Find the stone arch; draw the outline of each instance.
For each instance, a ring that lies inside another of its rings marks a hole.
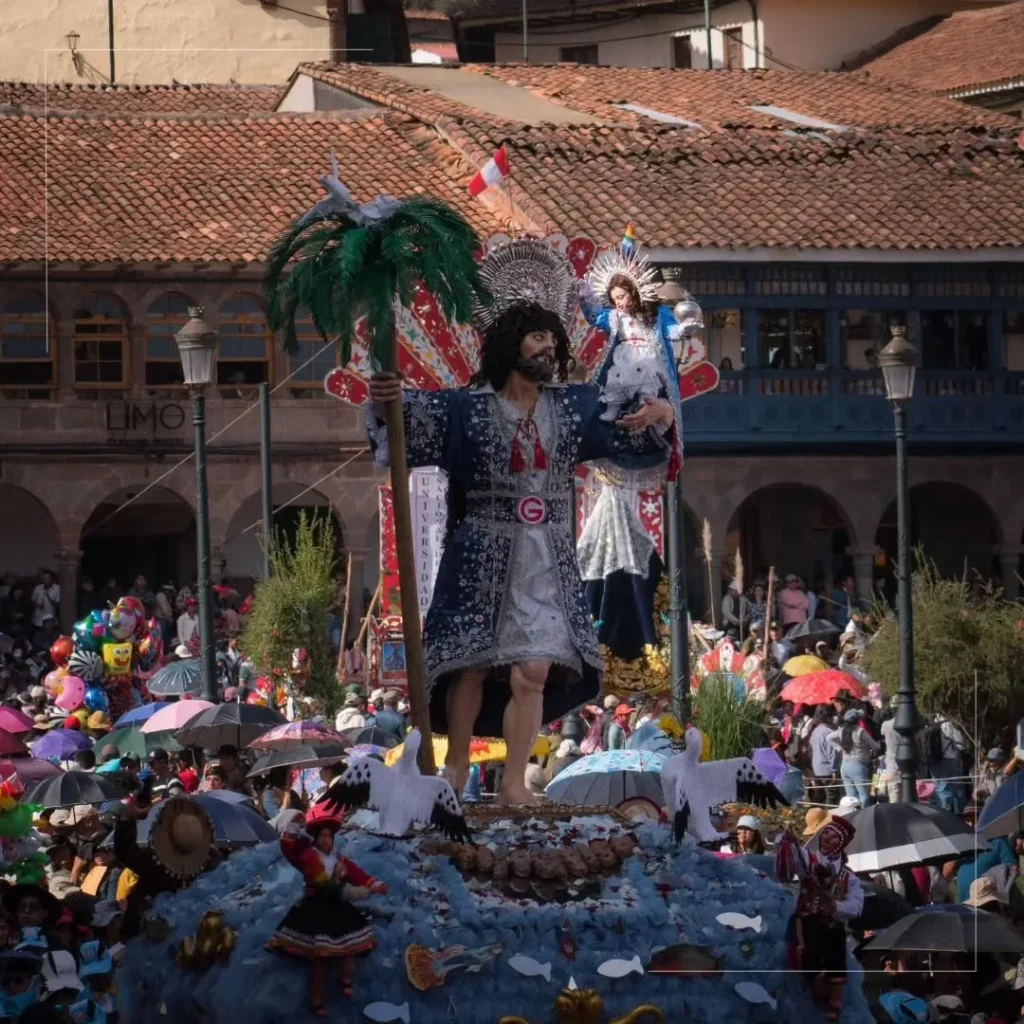
[[[82,552],[82,572],[101,587],[112,575],[122,589],[128,587],[137,574],[145,575],[152,588],[171,580],[179,586],[193,582],[196,574],[196,533],[194,509],[189,501],[169,486],[120,486],[107,492],[96,502],[81,528],[79,547]]]
[[[910,489],[910,542],[913,547],[921,547],[943,575],[955,577],[976,575],[1002,584],[998,549],[1004,540],[1002,523],[990,503],[976,489],[958,481],[931,479],[913,484]],[[874,542],[879,551],[878,574],[887,593],[894,592],[897,539],[896,501],[894,497],[879,519]]]
[[[64,546],[57,520],[44,500],[28,488],[8,482],[0,482],[0,571],[13,574],[19,578],[34,579],[41,567],[53,568],[55,558]]]

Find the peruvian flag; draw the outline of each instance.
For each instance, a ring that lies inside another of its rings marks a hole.
[[[508,157],[504,143],[481,170],[471,180],[469,184],[469,193],[475,197],[479,195],[491,186],[496,184],[509,175]]]

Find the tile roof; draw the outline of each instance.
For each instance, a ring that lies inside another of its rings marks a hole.
[[[863,69],[879,79],[946,93],[968,93],[988,86],[1024,79],[1024,0],[1013,3],[977,10],[955,13],[920,35],[893,47],[886,53],[863,65]]]
[[[791,128],[793,124],[752,110],[753,105],[773,106],[840,125],[871,129],[894,128],[928,129],[960,127],[1003,127],[1013,122],[1005,115],[991,113],[908,86],[893,85],[857,72],[805,72],[770,69],[746,70],[633,69],[566,64],[549,65],[467,65],[465,70],[495,77],[587,112],[624,119],[632,117],[613,105],[623,103],[636,104],[709,127]]]
[[[744,129],[727,134],[672,128],[637,131],[576,126],[571,129],[522,128],[505,139],[517,192],[529,196],[529,210],[538,228],[614,241],[630,220],[645,245],[750,249],[762,247],[889,250],[970,249],[1024,246],[1024,154],[1017,145],[1017,130],[986,134],[958,130],[929,133],[846,133],[793,136]],[[486,125],[465,122],[449,129],[455,143],[479,154],[490,151],[503,138]]]
[[[327,114],[182,119],[161,117],[126,119],[79,116],[25,116],[0,117],[0,207],[4,212],[0,235],[0,263],[34,262],[47,258],[54,262],[260,262],[282,227],[324,195],[316,179],[328,168],[328,154],[336,152],[344,179],[358,199],[365,201],[383,191],[400,197],[429,191],[459,208],[485,237],[502,228],[484,205],[471,199],[464,185],[405,136],[410,120],[399,115],[347,121]],[[43,177],[45,143],[48,183]]]
[[[165,114],[177,113],[184,114],[223,113],[245,114],[274,111],[284,94],[284,86],[201,85],[125,85],[56,83],[47,85],[15,82],[0,82],[0,106],[12,106],[34,110],[97,113],[120,116],[144,113]]]

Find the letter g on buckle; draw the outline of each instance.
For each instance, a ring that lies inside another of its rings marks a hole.
[[[516,514],[518,521],[526,525],[542,525],[546,519],[546,502],[538,495],[528,495],[519,501],[516,508]]]

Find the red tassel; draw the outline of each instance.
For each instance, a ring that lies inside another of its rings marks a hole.
[[[513,439],[510,463],[510,473],[522,473],[527,469],[526,464],[518,442],[518,430],[516,435]]]
[[[544,470],[548,468],[547,459],[539,437],[539,433],[535,433],[534,463],[534,470]]]

